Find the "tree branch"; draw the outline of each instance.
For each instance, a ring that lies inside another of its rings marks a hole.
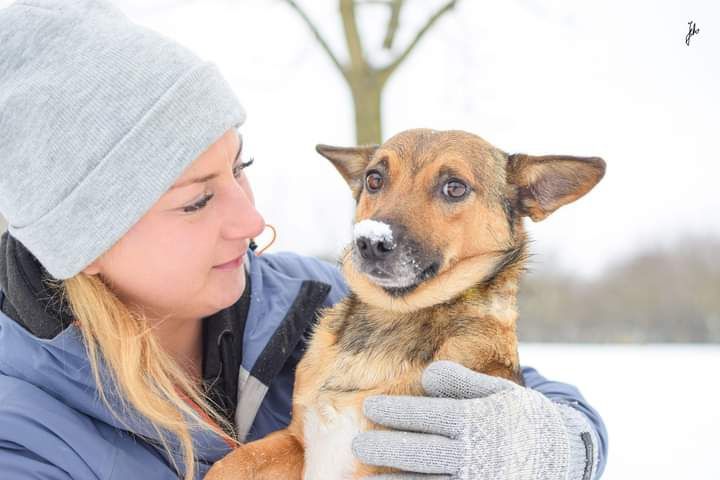
[[[388,24],[386,35],[383,42],[383,47],[387,50],[391,49],[397,29],[399,25],[399,21],[400,11],[403,5],[404,0],[393,0],[391,4],[388,5],[391,7],[391,14],[389,19]]]
[[[360,37],[357,26],[355,14],[355,4],[354,0],[340,0],[340,9],[348,50],[351,62],[351,70],[356,70],[366,65]]]
[[[300,6],[293,0],[283,0],[289,5],[298,13],[312,32],[323,49],[343,76],[346,76],[346,72],[345,68],[336,57],[329,45],[323,37],[319,30]]]
[[[418,32],[413,40],[401,54],[395,60],[385,67],[381,69],[381,74],[384,79],[387,79],[398,66],[404,61],[426,33],[434,24],[440,18],[457,4],[457,0],[451,0],[430,17],[427,22]]]

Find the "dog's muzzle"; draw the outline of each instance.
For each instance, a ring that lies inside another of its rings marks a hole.
[[[381,287],[388,293],[394,296],[400,296],[412,290],[424,281],[436,274],[440,263],[435,257],[426,254],[420,243],[411,238],[404,226],[395,223],[373,220],[364,220],[355,224],[354,233],[352,260],[357,270],[367,276],[369,280]]]

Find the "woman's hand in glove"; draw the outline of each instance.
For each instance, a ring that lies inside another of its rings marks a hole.
[[[429,397],[394,396],[371,396],[365,400],[364,411],[369,420],[394,430],[372,430],[357,435],[353,441],[353,453],[363,463],[397,468],[409,473],[367,477],[372,480],[391,479],[526,480],[592,480],[597,464],[597,441],[594,430],[584,415],[571,406],[554,402],[538,392],[503,379],[475,372],[451,361],[438,361],[429,365],[423,373],[422,384]]]

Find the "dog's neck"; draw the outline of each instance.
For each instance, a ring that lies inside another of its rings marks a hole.
[[[326,325],[342,355],[363,357],[364,366],[373,365],[379,378],[392,378],[412,365],[423,366],[436,359],[452,360],[479,371],[521,382],[517,351],[516,326],[517,313],[516,300],[520,275],[523,269],[521,260],[506,265],[485,281],[471,285],[446,301],[411,311],[390,310],[367,302],[355,291],[345,299],[339,309],[326,319]],[[391,370],[386,364],[396,365]]]

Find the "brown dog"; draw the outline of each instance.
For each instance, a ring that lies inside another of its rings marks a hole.
[[[352,293],[337,305],[323,312],[305,355],[297,367],[290,427],[242,446],[214,466],[205,480],[245,480],[274,479],[345,480],[392,470],[359,464],[350,451],[352,438],[361,431],[380,427],[362,416],[363,399],[372,394],[423,395],[420,379],[423,369],[434,360],[452,360],[474,370],[521,383],[515,335],[517,287],[526,257],[526,235],[521,218],[527,215],[536,222],[588,192],[604,176],[605,161],[594,157],[508,155],[475,135],[460,131],[439,132],[422,129],[401,132],[382,145],[353,148],[318,146],[318,151],[332,162],[352,188],[357,204],[354,240],[343,255],[342,269]]]

